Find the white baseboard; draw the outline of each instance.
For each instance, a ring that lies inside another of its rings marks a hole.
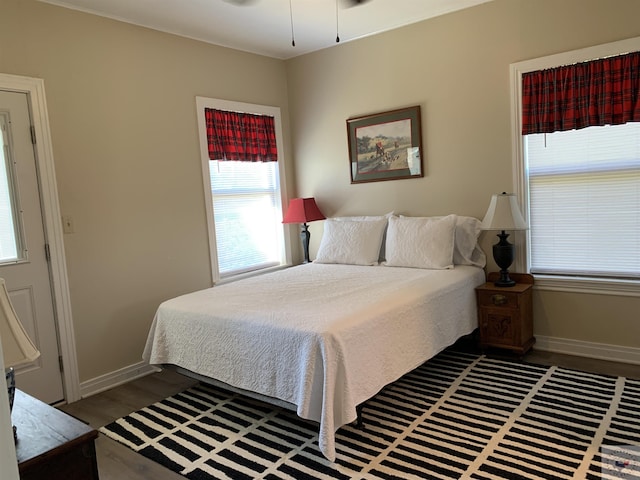
[[[152,366],[144,362],[140,362],[123,368],[80,383],[80,390],[81,398],[88,397],[123,384],[138,378],[160,371],[158,367]]]
[[[597,359],[625,363],[640,365],[640,348],[588,342],[569,339],[541,336],[536,336],[536,343],[533,347],[538,350]]]

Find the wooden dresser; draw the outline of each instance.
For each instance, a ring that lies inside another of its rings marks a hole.
[[[532,275],[524,274],[510,273],[510,277],[517,282],[514,287],[496,287],[493,282],[498,278],[498,273],[489,273],[488,282],[476,288],[476,293],[478,309],[480,348],[494,347],[511,350],[522,356],[536,343],[533,334],[532,290],[534,280]]]
[[[95,480],[99,478],[98,473],[94,440],[98,437],[98,432],[89,426],[61,411],[16,389],[12,418],[13,425],[17,426],[17,436],[16,451],[20,476],[20,480]]]

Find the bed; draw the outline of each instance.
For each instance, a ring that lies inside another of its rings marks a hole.
[[[327,459],[335,460],[335,431],[342,426],[357,419],[357,407],[382,389],[476,328],[477,318],[474,288],[485,281],[484,256],[476,244],[480,226],[473,221],[472,245],[462,254],[460,225],[467,217],[433,217],[418,221],[382,215],[380,235],[371,225],[378,216],[328,220],[315,262],[216,286],[172,299],[160,304],[153,321],[142,358],[151,364],[174,365],[193,373],[295,410],[299,417],[319,422],[319,448]],[[444,251],[444,263],[435,262],[432,253],[427,260],[405,252],[398,256],[404,235],[413,238],[411,249],[421,246],[420,239],[427,235],[430,250],[438,248],[433,225],[423,231],[414,228],[421,223],[441,224],[443,218],[452,226],[443,237],[451,240],[451,248]],[[344,253],[346,239],[355,250]]]

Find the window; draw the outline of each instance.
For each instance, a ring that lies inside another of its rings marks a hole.
[[[280,112],[278,108],[197,97],[197,103],[205,194],[207,209],[213,282],[249,272],[255,272],[285,264],[288,258],[282,219],[283,192],[281,186],[284,173]],[[273,119],[278,155],[277,161],[251,161],[243,148],[234,147],[234,154],[229,156],[239,160],[229,160],[226,154],[211,150],[207,135],[207,121],[204,110],[214,109],[222,113],[237,112],[251,116],[266,116]]]
[[[560,118],[560,123],[570,122],[560,127],[548,119],[547,112],[536,112],[545,133],[530,133],[523,126],[523,114],[530,106],[523,107],[523,78],[527,73],[559,68],[570,68],[582,62],[619,56],[640,50],[640,38],[615,43],[519,63],[511,66],[515,164],[517,181],[515,189],[528,216],[527,249],[520,249],[519,266],[536,275],[536,282],[539,286],[561,290],[640,295],[640,150],[640,125],[637,112],[622,121],[599,121],[594,124],[592,116],[587,125],[575,125],[571,114]],[[548,83],[544,83],[544,95],[548,97],[555,94]],[[638,68],[633,67],[634,84],[638,75]],[[583,107],[579,101],[576,108]]]
[[[20,210],[16,206],[17,202],[14,193],[13,169],[11,159],[11,146],[9,142],[8,125],[9,125],[8,114],[0,112],[0,231],[0,263],[12,263],[22,260],[21,256],[23,252],[21,237],[20,232],[19,218],[13,214]]]

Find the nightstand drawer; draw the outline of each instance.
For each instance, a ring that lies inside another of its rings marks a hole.
[[[519,294],[510,292],[480,291],[478,293],[478,298],[479,306],[488,306],[504,308],[518,308]]]

